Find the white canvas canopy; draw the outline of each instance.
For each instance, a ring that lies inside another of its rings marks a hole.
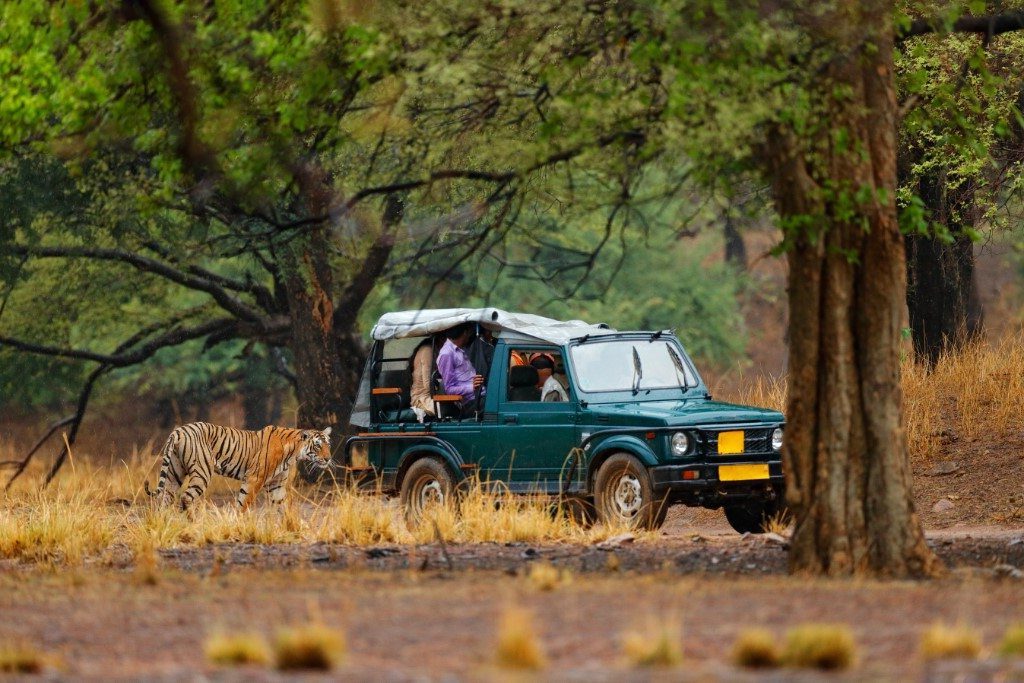
[[[408,337],[425,336],[438,333],[465,322],[477,323],[493,331],[496,336],[510,341],[545,342],[557,344],[564,344],[573,339],[589,335],[593,336],[613,333],[614,330],[605,325],[593,325],[580,320],[561,321],[532,314],[512,313],[497,308],[432,309],[404,311],[385,314],[378,320],[371,333],[373,339],[383,341]]]

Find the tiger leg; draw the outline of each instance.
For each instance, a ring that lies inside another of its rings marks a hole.
[[[183,459],[188,469],[188,474],[182,483],[180,502],[181,510],[187,510],[194,501],[203,495],[212,477],[212,458],[207,449],[198,446],[186,454]]]
[[[287,491],[286,487],[288,476],[290,470],[285,470],[276,473],[268,482],[267,487],[268,495],[271,501],[276,504],[280,504],[285,500]]]
[[[181,485],[184,473],[180,450],[180,441],[181,435],[176,428],[169,436],[161,452],[162,456],[157,488],[151,492],[148,481],[145,481],[145,492],[150,496],[158,497],[158,502],[162,505],[168,504],[174,497],[175,493]]]
[[[249,509],[255,500],[256,496],[263,487],[267,479],[266,474],[262,475],[250,475],[240,488],[236,499],[241,509],[245,510]]]

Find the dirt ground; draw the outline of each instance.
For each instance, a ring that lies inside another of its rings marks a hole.
[[[985,658],[981,662],[927,665],[917,653],[921,632],[935,621],[977,627],[989,647],[997,643],[1007,626],[1024,620],[1024,528],[984,527],[929,532],[929,541],[950,568],[945,578],[928,582],[813,581],[786,576],[786,545],[760,537],[741,537],[712,515],[685,510],[674,513],[661,537],[606,549],[590,546],[525,544],[356,548],[324,545],[261,547],[241,544],[162,552],[154,586],[134,569],[110,559],[73,570],[28,568],[11,563],[0,565],[0,642],[30,641],[51,657],[44,676],[59,679],[274,680],[283,676],[265,668],[226,669],[206,663],[202,644],[212,631],[258,631],[270,638],[280,626],[307,622],[312,614],[347,634],[349,655],[336,677],[363,680],[489,680],[501,675],[493,663],[496,625],[503,610],[513,605],[529,608],[550,663],[540,676],[550,680],[751,680],[759,676],[729,664],[729,649],[739,630],[757,624],[781,636],[788,627],[805,622],[836,622],[850,625],[858,642],[858,662],[843,678],[851,680],[992,680],[996,676],[1024,678],[1024,663]],[[630,668],[623,655],[622,636],[665,618],[682,622],[684,665],[662,672]],[[570,581],[544,592],[528,579],[531,566],[543,561],[569,571]],[[820,675],[781,670],[772,676],[780,680],[813,680]]]

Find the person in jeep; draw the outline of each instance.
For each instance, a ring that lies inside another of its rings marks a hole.
[[[448,394],[462,396],[461,408],[462,415],[472,414],[479,409],[479,401],[484,395],[483,376],[477,373],[465,351],[472,338],[473,326],[469,323],[463,323],[445,331],[446,340],[439,353],[436,362],[444,391]]]

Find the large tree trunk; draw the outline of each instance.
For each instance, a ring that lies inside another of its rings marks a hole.
[[[746,270],[747,264],[747,253],[745,243],[742,235],[731,212],[727,210],[724,223],[725,255],[725,262],[734,265],[738,270],[742,271]]]
[[[837,3],[832,11],[808,13],[806,31],[831,36],[836,55],[816,76],[813,95],[822,105],[817,126],[799,135],[780,126],[771,136],[768,147],[777,209],[789,232],[789,347],[788,432],[783,457],[787,480],[787,499],[796,521],[790,557],[792,571],[831,575],[926,576],[937,570],[937,561],[926,545],[914,507],[901,404],[899,346],[906,291],[904,245],[898,228],[895,204],[895,100],[893,80],[892,4],[877,1],[868,3]]]
[[[298,405],[297,423],[299,427],[320,429],[347,420],[346,406],[351,400],[334,341],[333,327],[332,274],[329,262],[330,247],[324,229],[320,228],[300,239],[294,239],[290,245],[291,258],[285,268],[285,284],[292,325],[290,345],[293,359]]]
[[[957,348],[982,332],[982,314],[977,289],[973,243],[963,230],[975,222],[974,192],[969,183],[954,188],[948,185],[945,173],[938,171],[923,176],[918,183],[918,192],[928,212],[928,219],[945,226],[954,239],[949,243],[925,236],[914,235],[906,237],[908,284],[907,300],[915,354],[933,367],[944,351]]]

